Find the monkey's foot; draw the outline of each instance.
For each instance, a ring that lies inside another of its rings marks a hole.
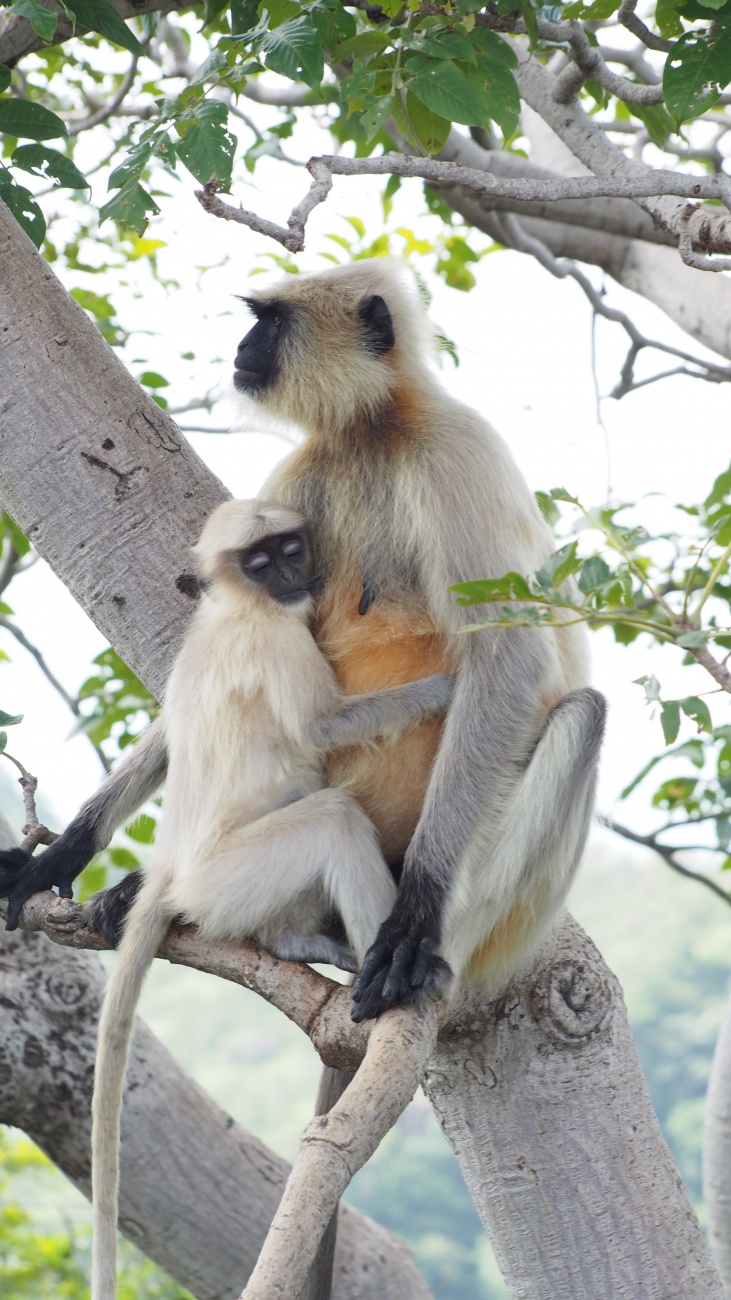
[[[367,954],[362,970],[353,988],[352,997],[356,1005],[350,1016],[355,1023],[374,1017],[395,1006],[415,1003],[425,998],[437,999],[443,996],[452,974],[448,963],[434,953],[439,939],[415,925],[405,926],[392,914],[380,928],[376,941]]]
[[[112,947],[116,948],[121,937],[124,921],[136,897],[143,880],[143,872],[139,869],[128,873],[118,884],[91,896],[86,907],[86,924],[92,929],[102,934]]]

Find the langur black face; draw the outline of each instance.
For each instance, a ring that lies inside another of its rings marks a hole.
[[[239,344],[234,364],[234,385],[238,391],[252,397],[264,397],[276,381],[281,365],[282,346],[293,325],[295,314],[303,309],[282,301],[261,302],[255,299],[244,299],[257,318],[257,322]],[[379,358],[385,355],[395,346],[395,334],[392,318],[385,300],[379,295],[369,295],[357,305],[356,335],[361,346],[372,355]],[[298,323],[300,330],[305,324],[301,318]]]
[[[281,604],[294,604],[306,598],[312,592],[314,565],[312,548],[308,531],[303,529],[270,535],[240,551],[238,557],[240,567],[248,580],[266,589],[267,594],[275,601]]]
[[[239,344],[234,364],[234,386],[241,392],[250,396],[262,395],[276,379],[279,362],[279,348],[288,317],[288,309],[280,303],[260,303],[252,299],[246,299],[247,304],[257,318],[257,322]]]

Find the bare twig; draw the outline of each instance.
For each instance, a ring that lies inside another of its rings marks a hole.
[[[41,652],[26,636],[24,632],[5,615],[0,615],[0,626],[10,633],[24,649],[28,651],[36,661],[40,670],[53,688],[57,692],[77,720],[83,717],[77,699],[69,694],[50,669]],[[111,764],[101,748],[90,739],[90,743],[97,755],[102,766],[107,774],[111,769]]]
[[[437,1019],[433,1003],[419,1008],[401,1008],[382,1015],[374,1025],[363,1062],[342,1097],[328,1113],[316,1117],[304,1131],[300,1151],[288,1179],[283,1196],[256,1265],[239,1300],[268,1300],[273,1296],[299,1296],[326,1226],[354,1174],[363,1166],[413,1097],[436,1044]]]
[[[651,32],[635,12],[637,0],[622,0],[618,15],[620,23],[641,41],[647,48],[661,52],[670,52],[674,47],[675,42],[663,38]]]
[[[115,95],[107,104],[82,120],[69,124],[68,129],[68,135],[73,138],[83,132],[106,121],[118,112],[131,88],[135,79],[138,65],[138,55],[133,55],[130,65]]]
[[[519,251],[531,254],[556,278],[572,278],[580,285],[596,314],[622,326],[632,342],[622,369],[620,380],[610,395],[617,399],[638,388],[670,375],[680,373],[717,383],[731,381],[731,366],[724,367],[716,363],[706,361],[661,342],[645,337],[625,313],[608,305],[583,271],[570,259],[557,259],[542,241],[526,234],[516,216],[503,212],[497,219],[505,234],[505,244]],[[647,347],[675,357],[697,368],[678,367],[641,381],[634,380],[634,365],[641,351]]]
[[[599,815],[598,821],[623,838],[651,849],[661,857],[671,869],[685,877],[703,884],[731,907],[731,895],[722,889],[715,881],[701,873],[692,870],[682,865],[677,858],[677,852],[688,851],[688,847],[677,849],[659,843],[656,837],[660,832],[642,835],[608,817]]]
[[[313,179],[309,191],[291,213],[285,228],[246,210],[229,205],[217,195],[215,182],[210,182],[195,195],[206,211],[222,219],[236,221],[272,238],[292,252],[303,251],[306,222],[313,209],[328,197],[334,175],[394,175],[422,179],[436,185],[458,185],[495,198],[545,202],[598,197],[642,198],[663,195],[700,199],[727,199],[727,178],[719,176],[689,176],[669,171],[645,168],[626,178],[587,176],[574,176],[552,179],[506,177],[449,162],[390,153],[379,157],[358,158],[327,156],[310,158],[307,167]],[[725,235],[718,251],[731,251],[731,236]]]

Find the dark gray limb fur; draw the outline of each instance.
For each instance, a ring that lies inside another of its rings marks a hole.
[[[432,675],[416,681],[370,693],[345,697],[335,713],[316,722],[310,733],[311,743],[316,750],[325,751],[377,738],[392,729],[406,726],[430,714],[440,712],[450,705],[456,680],[453,675],[442,673]]]

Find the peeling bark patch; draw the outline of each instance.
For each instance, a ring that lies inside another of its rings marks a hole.
[[[187,573],[182,573],[175,581],[175,588],[182,594],[191,599],[197,599],[200,593],[200,589],[197,577],[193,574]]]
[[[112,603],[116,606],[120,608],[124,607],[126,604],[126,597],[119,595],[114,595],[112,598]]]
[[[115,449],[115,442],[110,438],[105,438],[101,444],[102,449],[107,451]]]
[[[109,472],[117,480],[114,490],[115,499],[121,501],[133,493],[139,486],[141,481],[148,473],[147,468],[143,466],[136,466],[128,471],[121,471],[103,459],[88,452],[80,452],[81,456],[92,466]]]

